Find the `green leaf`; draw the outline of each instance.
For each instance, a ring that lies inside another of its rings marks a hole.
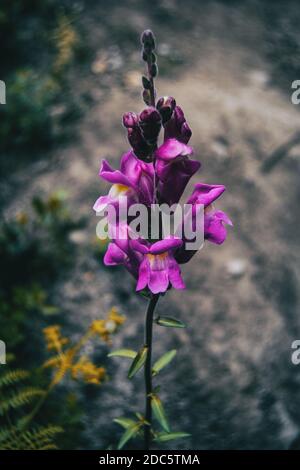
[[[172,433],[160,433],[156,436],[154,440],[158,442],[166,442],[171,440],[185,438],[190,436],[190,434],[189,433],[181,432],[176,432]]]
[[[113,351],[108,354],[108,357],[125,357],[134,359],[136,357],[137,353],[138,352],[128,349],[120,349]]]
[[[118,446],[118,450],[122,449],[127,442],[137,434],[141,426],[141,423],[136,423],[127,428],[127,429],[122,436],[119,442]]]
[[[153,371],[153,375],[155,375],[168,364],[172,361],[175,356],[176,356],[177,352],[174,348],[173,350],[169,351],[162,356],[154,363],[152,373]]]
[[[114,422],[118,424],[125,429],[128,429],[129,427],[134,425],[138,423],[132,419],[123,417],[121,417],[113,420]]]
[[[156,418],[161,425],[164,430],[168,433],[170,432],[170,429],[166,418],[164,409],[161,401],[157,395],[152,395],[151,400],[151,404],[153,412]]]
[[[143,366],[146,360],[148,349],[147,347],[143,347],[137,354],[134,359],[129,370],[128,374],[128,378],[132,378]]]
[[[175,319],[171,317],[159,317],[155,320],[158,325],[168,327],[181,328],[185,328],[186,326],[184,323],[179,320]]]

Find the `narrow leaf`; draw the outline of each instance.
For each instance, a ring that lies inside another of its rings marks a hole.
[[[131,425],[126,431],[125,431],[120,440],[118,446],[118,450],[122,449],[127,442],[137,434],[141,426],[141,424],[139,423]]]
[[[162,442],[166,442],[171,440],[185,438],[190,436],[190,434],[189,433],[181,432],[176,432],[172,433],[160,433],[155,437],[155,441]]]
[[[123,417],[121,417],[113,420],[114,422],[118,424],[125,429],[128,429],[129,427],[134,425],[138,423],[132,419]]]
[[[113,351],[108,354],[108,357],[125,357],[134,359],[136,357],[137,353],[138,352],[128,349],[120,349]]]
[[[128,374],[128,378],[132,378],[141,368],[144,364],[146,360],[148,348],[144,347],[137,353],[137,354],[134,359],[129,370]]]
[[[153,374],[155,375],[168,364],[172,361],[175,356],[176,356],[177,352],[174,348],[173,350],[169,351],[162,356],[154,363],[153,368]]]
[[[186,326],[184,323],[179,320],[175,319],[171,317],[159,317],[156,319],[156,323],[161,326],[179,328],[185,328]]]
[[[157,395],[152,395],[151,402],[152,409],[155,416],[158,421],[161,425],[164,430],[168,433],[170,432],[170,429],[166,418],[164,409],[161,401]]]

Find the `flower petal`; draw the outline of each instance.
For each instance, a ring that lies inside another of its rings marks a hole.
[[[160,254],[167,251],[171,249],[175,249],[181,246],[183,242],[182,241],[181,239],[174,237],[172,238],[167,238],[163,240],[156,242],[150,247],[149,252],[154,255]]]
[[[225,213],[221,211],[215,211],[213,212],[208,212],[204,217],[204,235],[207,240],[213,243],[218,244],[222,244],[225,240],[227,235],[227,231],[223,223],[227,224],[232,225],[231,221]]]
[[[104,264],[108,266],[123,264],[127,258],[124,252],[114,243],[109,243],[107,250],[104,257]]]
[[[197,183],[193,192],[188,201],[189,204],[202,204],[205,206],[209,205],[222,195],[221,194],[226,190],[225,185],[212,185],[201,183]]]
[[[143,290],[148,284],[149,279],[150,275],[150,270],[149,263],[146,257],[145,257],[141,263],[139,268],[138,283],[137,281],[136,291]]]
[[[167,162],[179,156],[190,156],[193,152],[193,148],[181,142],[174,138],[167,139],[156,151],[155,154],[156,158],[161,159]]]

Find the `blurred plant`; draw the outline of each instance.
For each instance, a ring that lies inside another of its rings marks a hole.
[[[39,149],[44,148],[48,149],[51,143],[65,138],[69,130],[66,123],[79,117],[79,106],[76,96],[71,94],[66,75],[66,67],[72,63],[75,55],[75,48],[78,41],[78,33],[72,23],[76,9],[71,6],[68,1],[46,0],[39,2],[32,0],[27,2],[4,0],[0,6],[0,43],[7,43],[7,37],[11,38],[2,59],[1,64],[7,88],[7,105],[0,108],[0,151],[5,152],[18,149],[30,150],[30,156]],[[3,159],[2,166],[9,165],[8,159]]]
[[[55,74],[59,76],[64,70],[72,61],[74,57],[74,51],[75,47],[78,42],[78,37],[73,25],[71,23],[70,18],[65,15],[61,15],[58,19],[58,25],[54,33],[54,39],[57,52],[53,65],[53,69]]]
[[[5,221],[0,225],[0,256],[1,260],[0,287],[0,324],[1,338],[13,348],[21,342],[27,332],[24,328],[28,317],[37,313],[45,315],[56,313],[60,310],[49,302],[53,285],[71,265],[74,253],[74,247],[69,238],[70,231],[80,226],[82,222],[73,219],[65,203],[66,193],[58,191],[51,194],[48,198],[34,197],[32,203],[33,215],[26,212],[19,212],[13,220]]]
[[[44,333],[47,345],[48,351],[54,351],[56,354],[44,363],[43,368],[52,368],[55,372],[51,382],[49,391],[63,379],[68,371],[73,379],[77,379],[82,378],[86,383],[99,384],[106,378],[106,370],[102,367],[96,367],[85,355],[81,355],[82,349],[89,340],[96,336],[100,337],[105,343],[110,343],[110,336],[118,331],[119,326],[124,323],[125,317],[119,314],[116,308],[112,308],[105,319],[94,320],[89,327],[86,333],[74,344],[70,345],[70,340],[62,335],[59,325],[50,326],[44,329]]]
[[[153,378],[175,358],[176,350],[168,351],[152,365],[152,349],[153,323],[166,327],[184,328],[184,324],[176,319],[165,317],[153,317],[159,298],[172,288],[183,289],[185,285],[181,275],[180,265],[189,261],[195,254],[197,250],[190,250],[187,244],[189,240],[183,235],[165,237],[161,229],[157,240],[153,240],[151,226],[148,231],[148,238],[132,228],[129,215],[125,218],[118,213],[118,218],[111,217],[109,208],[124,209],[123,202],[126,197],[126,208],[138,202],[144,206],[151,222],[150,212],[154,204],[167,205],[169,209],[180,200],[189,181],[201,166],[199,161],[190,159],[194,149],[187,145],[192,134],[182,109],[177,105],[174,97],[166,96],[156,100],[156,92],[154,80],[158,73],[157,59],[155,52],[155,39],[151,30],[145,30],[142,35],[142,58],[146,64],[147,75],[142,76],[143,100],[147,107],[139,113],[128,112],[123,115],[123,124],[126,129],[129,143],[133,148],[122,156],[120,169],[114,170],[105,159],[98,175],[113,185],[108,194],[98,198],[93,209],[101,215],[107,214],[106,221],[113,236],[104,257],[104,264],[110,266],[123,265],[137,281],[136,289],[149,299],[145,322],[145,342],[138,352],[127,348],[115,351],[109,355],[133,359],[127,376],[131,379],[143,367],[145,382],[145,414],[137,413],[135,419],[121,417],[115,421],[125,429],[118,446],[119,450],[133,437],[144,431],[144,449],[149,450],[152,440],[163,442],[187,436],[186,432],[171,432],[161,400],[158,395],[159,387],[153,387]],[[225,192],[225,186],[198,183],[187,202],[192,206],[192,225],[197,229],[196,216],[199,206],[204,212],[204,239],[220,245],[225,241],[227,233],[225,225],[232,225],[228,216],[223,212],[215,209],[213,203]],[[159,433],[153,426],[152,413],[163,431]],[[164,143],[158,147],[158,138],[162,128],[164,132]]]
[[[19,450],[23,449],[42,450],[57,449],[54,439],[57,434],[65,432],[60,425],[48,425],[38,426],[32,423],[36,418],[41,408],[49,398],[58,384],[62,382],[68,372],[71,379],[80,380],[87,384],[100,385],[107,379],[106,369],[102,366],[98,367],[85,355],[83,350],[86,343],[98,336],[105,342],[110,342],[110,336],[118,331],[119,327],[124,323],[125,317],[119,314],[116,308],[112,308],[108,313],[106,318],[93,321],[86,332],[74,343],[67,337],[61,335],[61,329],[59,325],[52,325],[45,328],[44,333],[45,340],[48,351],[54,352],[56,355],[47,360],[42,366],[31,373],[27,370],[10,368],[0,375],[0,390],[1,394],[0,403],[0,450]],[[22,384],[34,375],[39,373],[47,368],[53,369],[54,373],[49,383],[43,387]],[[12,360],[11,356],[7,358],[8,362]]]

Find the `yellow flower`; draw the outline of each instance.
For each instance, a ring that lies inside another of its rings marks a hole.
[[[64,345],[68,343],[68,339],[64,337],[61,336],[61,331],[59,326],[57,325],[52,325],[54,326],[45,327],[43,331],[47,345],[47,349],[50,350],[56,350],[57,352],[61,351]]]
[[[83,355],[76,364],[73,365],[72,370],[72,377],[75,379],[82,377],[85,382],[91,384],[100,384],[103,379],[104,379],[106,375],[106,371],[104,367],[97,367],[85,357]]]
[[[109,320],[113,321],[115,322],[117,326],[122,325],[125,321],[125,316],[119,314],[117,309],[116,307],[112,307],[110,311],[108,316]]]
[[[108,342],[110,341],[110,334],[115,333],[119,326],[123,324],[125,320],[124,316],[119,314],[116,307],[113,307],[109,312],[106,320],[101,319],[99,320],[94,320],[90,326],[90,331],[95,334],[99,335],[103,341]]]

